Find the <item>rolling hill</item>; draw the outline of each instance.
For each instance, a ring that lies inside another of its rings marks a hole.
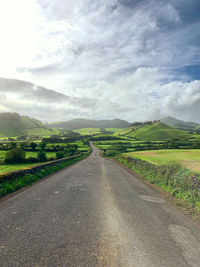
[[[189,131],[196,130],[200,127],[200,125],[198,123],[190,122],[186,122],[169,116],[167,117],[166,117],[160,120],[162,122],[165,124],[178,129],[183,130]]]
[[[124,120],[117,119],[109,120],[93,120],[81,119],[77,118],[69,121],[52,123],[47,124],[45,125],[49,128],[61,128],[69,130],[74,130],[84,128],[126,128],[130,126],[130,123]]]
[[[165,124],[161,122],[157,122],[150,125],[146,125],[142,126],[136,130],[129,133],[126,136],[137,138],[138,140],[151,141],[161,141],[168,140],[174,138],[184,139],[190,137],[190,134],[187,133],[183,131],[176,129]]]
[[[12,137],[26,135],[49,135],[50,131],[39,121],[25,116],[21,116],[17,113],[0,113],[0,137]]]

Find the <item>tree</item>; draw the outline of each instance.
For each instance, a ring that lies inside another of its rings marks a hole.
[[[200,142],[195,142],[194,144],[193,142],[192,148],[197,149],[199,149],[200,147]]]
[[[56,154],[56,158],[59,159],[64,158],[65,155],[63,151],[59,150],[61,151],[57,151]]]
[[[36,149],[37,145],[37,143],[33,142],[32,143],[31,141],[30,146],[33,151]]]
[[[20,148],[23,149],[26,147],[26,143],[22,142],[21,144],[20,142]]]
[[[5,162],[6,163],[21,163],[25,161],[26,152],[23,149],[19,148],[14,148],[10,150],[6,153]]]
[[[40,150],[37,154],[37,159],[42,162],[45,161],[47,161],[47,157],[45,151],[44,150]]]
[[[46,142],[41,142],[39,146],[40,146],[41,150],[45,150],[45,148],[47,144]]]
[[[175,149],[179,148],[179,146],[178,139],[174,138],[175,139],[170,139],[172,140],[168,141],[167,146],[168,144],[168,148]]]
[[[65,149],[64,151],[65,155],[69,155],[70,156],[76,154],[78,147],[78,145],[74,144],[75,145],[70,145],[68,144]]]
[[[11,144],[10,142],[10,148],[13,149],[17,147],[17,143],[16,142],[12,142]]]

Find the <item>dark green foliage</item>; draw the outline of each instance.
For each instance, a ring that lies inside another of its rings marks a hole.
[[[5,162],[6,163],[21,163],[25,161],[26,152],[23,149],[19,148],[15,148],[10,150],[6,153]]]
[[[56,158],[59,159],[66,157],[65,156],[65,155],[64,151],[60,150],[56,152]]]
[[[113,157],[117,155],[118,154],[120,153],[115,150],[107,150],[102,154],[105,156],[109,157]]]
[[[20,142],[20,147],[21,149],[25,149],[27,145],[26,143],[22,142],[21,144]]]
[[[64,150],[64,154],[67,156],[71,156],[76,154],[77,152],[78,146],[76,145],[67,145]]]
[[[171,140],[167,142],[167,144],[168,148],[172,149],[176,149],[179,148],[179,141],[178,143],[179,139],[171,139]]]
[[[47,157],[45,151],[43,150],[39,150],[37,154],[37,157],[38,161],[43,162],[43,161],[47,161]]]
[[[26,160],[27,163],[35,163],[39,162],[38,158],[34,157],[28,157]],[[50,159],[49,160],[50,162]]]
[[[32,143],[31,141],[30,146],[33,152],[34,150],[35,152],[36,146],[37,148],[37,143],[33,142]]]
[[[39,146],[40,146],[41,150],[45,150],[45,149],[47,145],[47,143],[45,142],[41,142]]]
[[[196,149],[200,149],[200,142],[194,142],[192,146],[192,148]]]
[[[17,143],[15,142],[11,142],[10,145],[10,149],[13,149],[17,147]]]

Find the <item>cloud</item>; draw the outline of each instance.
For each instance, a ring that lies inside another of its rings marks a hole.
[[[168,1],[146,0],[112,0],[108,1],[90,0],[36,0],[22,0],[24,4],[24,10],[19,9],[14,3],[14,9],[10,9],[11,0],[8,0],[8,4],[1,4],[0,18],[1,26],[0,63],[0,76],[11,78],[7,80],[0,79],[0,110],[4,108],[11,110],[34,115],[43,120],[58,120],[72,118],[77,116],[93,118],[109,118],[118,117],[130,120],[130,121],[152,119],[167,115],[177,116],[183,119],[199,120],[197,115],[199,100],[199,81],[194,81],[190,66],[199,66],[200,58],[199,35],[200,19],[195,13],[193,19],[188,10],[199,10],[200,6],[194,0],[186,1],[173,0]],[[10,23],[10,16],[15,23]],[[23,82],[17,80],[28,80],[29,82]]]
[[[163,83],[163,78],[165,75],[155,68],[140,68],[131,74],[119,79],[115,83],[103,82],[98,82],[94,88],[81,88],[75,93],[77,96],[72,97],[41,87],[28,83],[20,81],[0,79],[0,87],[2,88],[1,84],[4,83],[4,90],[0,90],[1,103],[11,111],[16,111],[20,113],[35,117],[45,121],[67,120],[76,117],[85,117],[93,119],[110,118],[122,118],[132,121],[155,119],[159,119],[168,115],[175,116],[181,119],[185,119],[200,122],[198,115],[200,111],[200,81],[185,82],[179,81],[170,81],[167,83]],[[8,91],[6,88],[6,83],[8,86]],[[10,87],[11,83],[15,87]]]

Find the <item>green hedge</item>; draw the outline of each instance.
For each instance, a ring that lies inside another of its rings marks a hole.
[[[161,187],[166,191],[170,193],[177,198],[183,200],[188,203],[192,207],[196,207],[200,211],[200,174],[192,172],[189,170],[178,164],[158,166],[142,160],[134,158],[125,157],[119,154],[116,158],[117,160],[144,178],[148,180],[153,184],[155,184]]]

